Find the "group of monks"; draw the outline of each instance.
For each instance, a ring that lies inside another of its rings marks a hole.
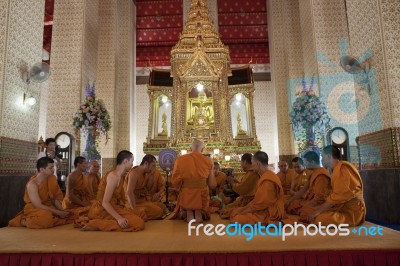
[[[284,160],[279,162],[280,173],[276,174],[268,167],[268,155],[260,150],[253,155],[246,153],[241,157],[241,167],[245,173],[240,181],[221,172],[219,164],[202,154],[204,143],[195,139],[191,145],[191,153],[178,157],[173,167],[172,176],[166,176],[176,194],[176,206],[171,219],[182,219],[188,222],[195,220],[198,224],[210,218],[210,212],[218,212],[221,218],[244,224],[254,224],[260,222],[264,224],[293,223],[293,217],[298,217],[298,221],[306,223],[339,224],[345,223],[355,227],[365,221],[365,205],[362,195],[362,182],[358,171],[352,164],[340,160],[340,151],[334,146],[326,146],[322,152],[322,162],[325,167],[331,169],[332,175],[327,169],[320,167],[320,155],[314,151],[307,151],[302,158],[292,159],[293,171]],[[152,155],[145,155],[139,166],[133,167],[134,156],[131,152],[124,150],[117,155],[115,166],[100,178],[98,174],[99,166],[95,160],[91,162],[86,175],[87,162],[84,157],[77,157],[74,162],[75,170],[67,177],[65,197],[61,191],[54,173],[54,160],[48,157],[40,158],[37,162],[37,174],[28,181],[24,197],[25,206],[22,212],[9,222],[9,226],[24,226],[30,228],[47,228],[69,223],[73,223],[83,231],[139,231],[144,229],[146,220],[163,219],[169,213],[163,202],[165,198],[165,181],[156,167],[156,158]],[[228,185],[237,195],[234,200],[223,193]]]

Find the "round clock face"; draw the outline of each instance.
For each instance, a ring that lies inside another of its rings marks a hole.
[[[71,137],[66,134],[62,134],[58,136],[56,140],[57,145],[61,146],[59,147],[61,148],[65,148],[69,146],[71,142]]]
[[[347,139],[347,135],[346,134],[343,130],[339,129],[334,129],[331,134],[331,138],[332,142],[337,143],[335,144],[340,144],[344,143]]]

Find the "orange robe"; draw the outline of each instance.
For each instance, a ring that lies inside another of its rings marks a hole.
[[[213,164],[211,159],[198,152],[193,152],[179,157],[178,157],[175,163],[171,179],[172,185],[180,190],[176,207],[174,211],[175,215],[171,219],[177,218],[182,211],[191,210],[202,210],[204,219],[209,219],[209,189],[207,184],[207,180],[212,170]]]
[[[315,168],[313,172],[310,177],[309,187],[307,192],[303,196],[303,198],[294,200],[288,205],[287,210],[288,213],[299,215],[303,217],[307,216],[307,214],[320,207],[321,204],[324,203],[327,197],[331,191],[330,176],[329,172],[324,168]],[[307,209],[303,208],[311,204],[311,208]]]
[[[241,183],[236,183],[232,185],[232,189],[240,196],[235,201],[225,206],[225,208],[221,210],[220,214],[222,218],[228,219],[235,208],[239,207],[243,207],[253,200],[255,194],[257,189],[257,184],[259,180],[259,175],[255,172],[249,169],[243,177]]]
[[[331,181],[332,190],[325,202],[335,205],[332,208],[323,212],[317,216],[314,222],[316,223],[320,222],[324,225],[333,224],[349,224],[349,226],[356,226],[360,225],[365,221],[366,209],[363,197],[363,186],[360,174],[359,173],[355,166],[350,163],[340,160],[333,170]]]
[[[224,186],[227,179],[227,175],[223,172],[219,171],[218,173],[219,174],[215,176],[215,181],[216,179],[217,186],[215,190],[216,190],[216,194],[217,196],[221,193],[223,193]]]
[[[21,219],[25,221],[26,227],[34,229],[44,229],[73,222],[74,217],[61,218],[57,216],[50,211],[34,207],[34,206],[31,202],[27,189],[25,189],[24,200],[25,206],[22,212],[17,215],[14,219],[10,220],[9,226],[15,226],[19,228]],[[45,181],[40,184],[38,188],[38,193],[42,203],[47,206],[57,209],[54,204],[54,200],[63,201],[63,195],[57,182],[56,176],[49,176],[46,183]],[[29,182],[35,179],[36,176],[31,177]]]
[[[292,169],[288,169],[286,173],[280,172],[277,173],[277,174],[281,181],[281,184],[284,190],[284,195],[290,195],[290,191],[292,179],[298,174]]]
[[[79,175],[75,172],[72,172],[68,177],[67,182],[73,182],[73,186],[69,192],[71,194],[73,194],[82,201],[85,202],[89,202],[94,199],[94,195],[92,195],[90,190],[88,181],[87,176]],[[65,195],[64,199],[63,200],[62,205],[64,209],[69,209],[82,207],[86,207],[87,206],[82,206],[72,202],[68,195]],[[69,185],[68,183],[67,186]]]
[[[162,194],[165,190],[165,181],[160,172],[158,169],[155,169],[155,171],[153,175],[150,174],[146,174],[146,187],[151,201],[152,200],[153,202],[153,198],[154,194],[161,192],[160,194]]]
[[[294,190],[295,192],[299,191],[301,187],[305,185],[310,178],[312,171],[308,169],[304,169],[300,174],[298,174],[292,179],[291,184],[292,186],[294,183]]]
[[[90,173],[86,176],[89,183],[89,189],[90,189],[92,194],[96,197],[98,191],[98,187],[101,179],[99,175],[98,174],[94,174]],[[89,181],[92,180],[91,182]]]
[[[103,208],[102,204],[107,183],[107,179],[108,175],[113,169],[112,168],[101,180],[98,189],[97,199],[93,201],[93,203],[89,210],[88,217],[87,225],[93,228],[103,231],[139,231],[145,229],[145,223],[143,219],[141,219],[145,217],[145,214],[140,212],[125,208],[126,198],[124,188],[124,178],[122,176],[119,184],[114,191],[111,200],[111,204],[114,209],[118,214],[127,219],[130,227],[129,230],[123,230],[113,216],[112,216]]]
[[[257,190],[255,194],[254,199],[245,207],[250,208],[251,212],[246,213],[237,215],[231,218],[231,222],[237,222],[241,224],[255,224],[259,222],[266,224],[274,223],[275,224],[286,219],[286,215],[284,207],[284,197],[283,190],[280,179],[274,172],[267,170],[260,178],[257,185]]]
[[[166,208],[164,204],[153,202],[150,201],[150,195],[148,190],[146,186],[147,180],[146,175],[143,175],[137,180],[134,192],[136,205],[136,208],[146,213],[146,220],[151,220],[160,219],[166,212]],[[129,173],[136,168],[132,168],[126,176],[125,183],[124,187],[126,192],[127,190]],[[130,204],[127,200],[126,205],[127,208],[131,208]]]

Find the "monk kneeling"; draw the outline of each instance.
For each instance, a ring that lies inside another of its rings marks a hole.
[[[194,219],[198,222],[202,222],[205,219],[209,219],[209,204],[210,200],[209,195],[209,187],[212,189],[216,187],[216,182],[213,173],[213,164],[210,158],[206,157],[201,153],[204,147],[204,143],[199,140],[194,140],[191,146],[191,153],[178,157],[175,163],[171,179],[172,185],[180,190],[180,191],[177,201],[177,205],[174,211],[175,215],[171,219],[180,218],[184,219],[188,222]]]

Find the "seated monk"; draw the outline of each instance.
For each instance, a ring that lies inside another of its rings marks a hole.
[[[277,174],[281,181],[282,186],[284,190],[284,195],[290,195],[290,191],[292,179],[297,175],[295,171],[293,169],[289,169],[288,167],[288,163],[286,161],[282,160],[280,162],[279,160],[278,166],[280,171]]]
[[[313,173],[311,174],[309,182],[302,188],[291,198],[287,201],[286,205],[286,209],[287,213],[291,214],[300,215],[300,217],[307,217],[311,212],[319,207],[322,203],[324,203],[331,190],[330,179],[330,175],[328,171],[324,168],[320,167],[320,158],[318,153],[314,151],[307,151],[304,155],[304,162],[306,167],[313,170]]]
[[[75,158],[74,163],[75,170],[69,174],[66,180],[66,194],[62,203],[63,209],[73,209],[92,205],[90,201],[94,199],[94,195],[90,192],[88,180],[86,176],[82,176],[87,166],[86,160],[83,156],[79,156]]]
[[[221,210],[220,214],[221,218],[225,219],[229,219],[230,216],[233,210],[239,207],[243,207],[253,200],[257,188],[257,184],[259,179],[259,175],[252,168],[252,155],[248,153],[244,153],[241,158],[241,166],[245,174],[240,182],[229,175],[228,180],[231,186],[233,191],[240,195],[234,202],[227,205]]]
[[[209,192],[209,187],[213,190],[216,186],[216,184],[213,173],[213,164],[211,159],[201,153],[204,147],[204,143],[199,140],[194,140],[191,145],[191,153],[178,157],[175,163],[171,179],[172,185],[180,190],[176,205],[172,219],[179,218],[184,219],[188,222],[194,219],[197,222],[201,222],[205,219],[210,219],[209,208],[209,203],[210,199]]]
[[[214,213],[219,211],[222,205],[222,201],[224,197],[223,194],[224,187],[226,183],[227,179],[227,175],[223,172],[221,170],[220,165],[218,162],[214,162],[213,166],[214,172],[214,176],[217,184],[216,188],[212,190],[212,197],[210,201],[210,213]]]
[[[73,217],[71,217],[70,212],[63,210],[61,204],[63,196],[54,173],[54,160],[48,157],[43,157],[38,160],[36,166],[38,172],[35,176],[31,177],[26,186],[24,197],[25,207],[15,218],[9,221],[9,226],[16,226],[14,227],[25,226],[34,229],[43,229],[74,222],[73,221]]]
[[[94,231],[98,230],[105,231],[139,231],[144,229],[145,225],[144,220],[140,217],[145,217],[145,214],[140,212],[125,208],[126,198],[124,188],[124,179],[122,177],[132,166],[134,158],[132,152],[124,150],[117,154],[117,166],[106,173],[101,180],[98,188],[97,199],[94,201],[89,210],[88,217],[89,221],[85,221],[85,217],[79,217],[83,220],[84,226],[80,229],[83,231]]]
[[[217,185],[217,186],[215,189],[215,194],[216,196],[220,196],[223,192],[224,186],[227,179],[227,175],[223,172],[222,173],[220,165],[218,162],[214,162],[214,175]]]
[[[313,223],[317,223],[321,222],[322,225],[335,224],[349,224],[349,226],[359,226],[365,221],[366,209],[363,197],[363,185],[360,175],[354,165],[345,161],[341,161],[341,154],[339,149],[335,146],[329,145],[324,148],[322,154],[322,161],[324,166],[328,168],[333,168],[333,172],[331,176],[331,182],[332,190],[322,205],[318,209],[311,213],[306,218],[307,221]]]
[[[290,194],[293,195],[303,187],[308,181],[312,172],[312,171],[305,168],[304,163],[302,159],[298,157],[296,157],[292,159],[292,164],[293,168],[296,173],[296,175],[292,178],[290,190]]]
[[[146,185],[146,174],[151,173],[155,169],[156,165],[156,158],[152,155],[148,154],[143,157],[140,166],[131,169],[127,175],[127,179],[125,181],[125,188],[127,199],[126,207],[133,209],[138,209],[145,212],[148,220],[161,219],[166,212],[166,208],[164,204],[151,201],[149,195]]]
[[[160,172],[157,168],[154,167],[152,171],[150,173],[146,173],[146,182],[145,186],[149,195],[149,197],[150,201],[157,202],[161,202],[161,197],[165,190],[165,181]]]
[[[98,188],[99,182],[100,184],[100,178],[101,180],[99,173],[100,166],[98,162],[95,160],[91,160],[93,161],[90,161],[88,170],[87,179],[89,184],[89,188],[90,192],[94,197],[95,198],[97,194]]]
[[[284,198],[283,189],[281,185],[281,182],[278,176],[268,168],[268,155],[262,151],[256,152],[252,158],[252,166],[255,172],[259,174],[260,178],[257,185],[257,189],[253,200],[245,206],[236,208],[231,214],[231,222],[237,222],[241,224],[255,224],[259,222],[263,224],[271,224],[269,223],[278,224],[281,220],[284,224],[287,218],[284,207]]]
[[[168,201],[171,202],[176,202],[178,198],[179,193],[179,189],[176,188],[172,186],[172,182],[171,184],[170,180],[172,173],[172,172],[169,172],[169,176],[167,177],[168,181]],[[162,202],[166,202],[166,189],[165,189],[161,196],[162,200]]]

